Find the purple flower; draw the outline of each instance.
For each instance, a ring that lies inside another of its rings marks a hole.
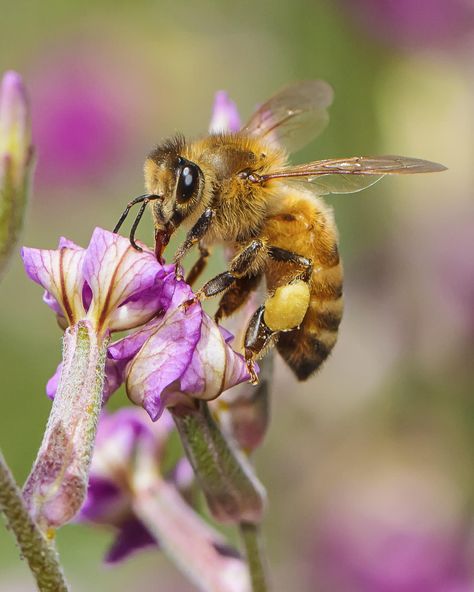
[[[152,424],[144,413],[138,409],[123,409],[113,414],[102,413],[97,434],[96,445],[91,467],[87,497],[78,516],[78,520],[102,525],[113,526],[116,530],[115,538],[105,558],[106,563],[113,563],[126,558],[135,551],[151,546],[157,546],[158,542],[133,512],[130,491],[130,485],[138,454],[150,456],[153,472],[158,467],[169,434],[172,428],[172,421],[166,414],[158,424]]]
[[[351,14],[372,34],[385,42],[390,42],[397,45],[433,47],[455,43],[463,36],[474,29],[474,7],[471,2],[464,0],[411,0],[360,0],[356,2],[350,1],[344,3]]]
[[[161,305],[165,306],[160,288],[166,273],[165,268],[157,262],[153,252],[146,248],[141,252],[136,251],[128,240],[98,228],[94,232],[88,247],[84,249],[61,237],[57,250],[22,248],[22,256],[27,274],[31,279],[45,288],[44,300],[57,314],[60,324],[72,325],[81,320],[89,321],[98,334],[134,328],[144,323],[157,313]]]
[[[210,133],[226,132],[238,132],[241,126],[239,114],[236,105],[229,97],[225,91],[218,91],[215,96],[212,115],[209,130]]]
[[[473,582],[469,567],[469,543],[456,493],[441,476],[419,468],[415,473],[402,469],[384,468],[380,476],[380,468],[376,465],[372,475],[365,474],[342,484],[341,490],[332,493],[319,527],[318,560],[313,578],[321,584],[320,576],[324,578],[327,587],[343,592],[357,590],[368,592],[458,592],[471,590]]]
[[[38,151],[38,181],[44,185],[63,185],[69,188],[74,185],[97,182],[118,162],[126,147],[128,135],[127,120],[129,116],[122,83],[115,80],[110,67],[106,68],[88,51],[76,46],[74,55],[48,56],[48,67],[41,69],[40,74],[33,84],[34,127],[33,132]]]
[[[207,525],[185,500],[182,489],[188,490],[190,484],[188,476],[184,480],[184,485],[179,484],[184,473],[191,473],[186,460],[182,459],[164,475],[162,466],[170,464],[166,454],[168,441],[174,427],[171,417],[165,411],[159,423],[152,423],[143,411],[135,408],[121,410],[113,414],[103,414],[100,421],[92,465],[87,499],[79,515],[79,520],[99,525],[112,526],[115,530],[115,538],[104,560],[109,563],[115,563],[146,547],[159,546],[201,590],[210,590],[236,592],[249,592],[250,588],[246,566],[233,549],[229,548],[222,536]]]
[[[22,254],[28,276],[45,288],[44,301],[55,311],[62,326],[75,324],[80,320],[88,321],[99,335],[127,329],[135,329],[130,335],[110,345],[108,349],[104,395],[104,400],[124,382],[130,399],[135,403],[143,406],[154,420],[160,416],[164,408],[192,397],[207,400],[214,399],[223,391],[249,378],[245,362],[242,356],[234,352],[229,344],[229,336],[213,322],[197,302],[187,309],[180,305],[194,296],[186,282],[176,280],[173,266],[163,266],[157,261],[153,252],[145,247],[142,252],[136,251],[125,238],[101,229],[95,229],[88,248],[84,249],[65,239],[61,239],[58,250],[23,249]],[[47,385],[47,395],[53,399],[61,371],[60,366]]]

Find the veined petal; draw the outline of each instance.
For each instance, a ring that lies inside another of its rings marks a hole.
[[[238,132],[241,126],[239,114],[235,103],[229,97],[225,91],[218,91],[215,96],[211,121],[209,128],[209,132],[213,134],[221,132]]]
[[[200,304],[194,304],[187,309],[180,308],[180,304],[192,296],[190,288],[183,282],[177,282],[169,309],[162,318],[154,322],[152,333],[145,342],[138,353],[129,364],[126,385],[128,396],[135,404],[143,406],[154,421],[159,418],[165,406],[165,402],[162,397],[164,391],[180,378],[190,364],[194,350],[200,338],[203,313]]]
[[[224,334],[208,315],[204,314],[201,330],[201,336],[194,353],[191,363],[179,381],[179,391],[197,398],[207,400],[211,400],[215,398],[223,391],[250,378],[243,356],[235,353],[228,343],[230,336],[226,330]]]
[[[47,293],[44,300],[51,308],[66,318],[71,325],[85,316],[85,312],[82,297],[83,284],[84,282],[82,273],[85,255],[85,250],[77,248],[63,247],[57,250],[48,250],[23,247],[21,253],[27,275],[34,281],[44,287]]]
[[[114,330],[123,330],[146,322],[157,312],[161,297],[159,285],[165,274],[163,267],[157,260],[153,252],[145,247],[141,253],[134,249],[128,239],[96,227],[87,249],[84,264],[84,278],[92,291],[92,301],[87,315],[100,331],[107,329]],[[123,311],[118,307],[124,305]]]

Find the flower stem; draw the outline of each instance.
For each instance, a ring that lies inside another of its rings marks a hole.
[[[248,564],[250,572],[252,587],[252,592],[266,592],[268,589],[266,561],[264,557],[263,546],[258,525],[242,522],[240,525],[240,531],[245,547]]]
[[[206,402],[196,401],[194,407],[181,406],[170,409],[183,443],[184,448],[207,500],[211,512],[215,519],[221,522],[237,524],[243,521],[257,523],[262,519],[265,503],[265,491],[247,460],[225,437],[212,417]]]
[[[0,510],[4,513],[9,528],[13,531],[22,555],[28,562],[30,568],[36,580],[38,588],[41,592],[67,592],[68,588],[59,561],[58,556],[53,544],[47,541],[29,514],[24,501],[3,456],[0,451]]]
[[[198,514],[187,504],[174,486],[156,475],[151,479],[134,479],[133,510],[155,537],[163,550],[199,589],[205,592],[249,592],[250,584],[247,566],[234,550],[228,547],[220,534],[202,520]]]
[[[62,372],[44,436],[37,458],[24,488],[24,497],[31,514],[42,531],[51,535],[54,530],[72,519],[79,510],[85,498],[87,490],[89,469],[94,445],[99,415],[101,410],[107,346],[107,339],[101,339],[87,321],[81,321],[65,331]]]

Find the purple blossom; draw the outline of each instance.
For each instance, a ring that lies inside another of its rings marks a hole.
[[[412,0],[360,0],[356,2],[351,0],[344,2],[348,12],[352,13],[357,21],[373,35],[385,42],[403,46],[428,47],[434,47],[452,44],[457,42],[468,33],[474,31],[474,7],[471,1],[465,0]]]
[[[57,250],[23,249],[22,254],[28,276],[45,288],[44,301],[57,315],[61,326],[71,325],[81,320],[89,321],[100,335],[127,329],[134,331],[126,337],[110,345],[106,362],[106,374],[103,397],[105,401],[124,381],[130,398],[134,403],[143,406],[155,421],[167,406],[183,402],[183,398],[214,399],[223,391],[249,378],[246,365],[242,356],[234,352],[229,344],[229,334],[215,324],[197,302],[186,309],[182,304],[194,296],[188,284],[175,278],[173,265],[160,265],[152,251],[144,247],[142,252],[136,251],[125,238],[101,229],[96,229],[87,248],[83,249],[63,238]],[[61,370],[60,366],[47,384],[47,395],[54,398]]]
[[[341,489],[333,493],[324,508],[320,524],[314,578],[321,585],[321,575],[329,588],[343,592],[357,590],[368,592],[466,592],[472,589],[473,581],[469,566],[469,534],[463,525],[462,511],[455,493],[440,476],[424,468],[415,473],[403,469],[391,467],[381,472],[380,472],[343,481]]]
[[[78,520],[115,528],[115,537],[105,557],[106,562],[115,563],[146,547],[159,546],[201,590],[215,590],[219,592],[249,592],[250,588],[247,568],[234,549],[229,548],[224,538],[204,521],[184,499],[179,482],[174,478],[180,473],[190,473],[189,465],[184,469],[185,458],[181,460],[163,476],[163,466],[169,462],[166,456],[168,440],[174,427],[173,421],[166,411],[159,422],[153,424],[141,409],[121,409],[113,414],[103,414],[99,425],[96,448],[92,462],[88,494]],[[187,477],[184,481],[184,490],[188,489],[190,484]]]
[[[240,118],[236,104],[230,98],[225,91],[218,91],[215,96],[212,114],[209,129],[210,133],[227,132],[238,132],[241,126]]]
[[[161,421],[156,424],[151,423],[144,412],[138,409],[123,409],[112,414],[102,413],[97,434],[96,445],[92,462],[87,497],[78,517],[79,521],[115,527],[116,532],[113,542],[105,557],[106,563],[113,563],[127,558],[130,554],[147,547],[159,545],[146,527],[134,514],[131,501],[130,488],[135,461],[137,454],[146,454],[152,457],[154,466],[158,467],[169,434],[172,428],[172,420],[168,415],[164,415]]]
[[[111,69],[100,65],[96,57],[78,47],[75,54],[48,57],[48,67],[41,69],[40,75],[33,83],[34,122],[33,132],[39,155],[38,168],[38,181],[44,185],[65,185],[68,189],[72,186],[102,179],[112,166],[116,165],[126,145],[128,136],[127,110],[122,83],[114,79]]]

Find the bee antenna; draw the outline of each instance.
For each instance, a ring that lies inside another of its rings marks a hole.
[[[134,236],[137,228],[147,204],[151,201],[158,199],[162,199],[162,196],[157,195],[153,194],[144,194],[137,197],[130,201],[122,214],[113,231],[113,233],[117,233],[120,228],[127,217],[130,210],[133,206],[139,203],[143,203],[132,226],[130,234],[130,241],[133,247],[138,250],[142,249],[135,243]]]

